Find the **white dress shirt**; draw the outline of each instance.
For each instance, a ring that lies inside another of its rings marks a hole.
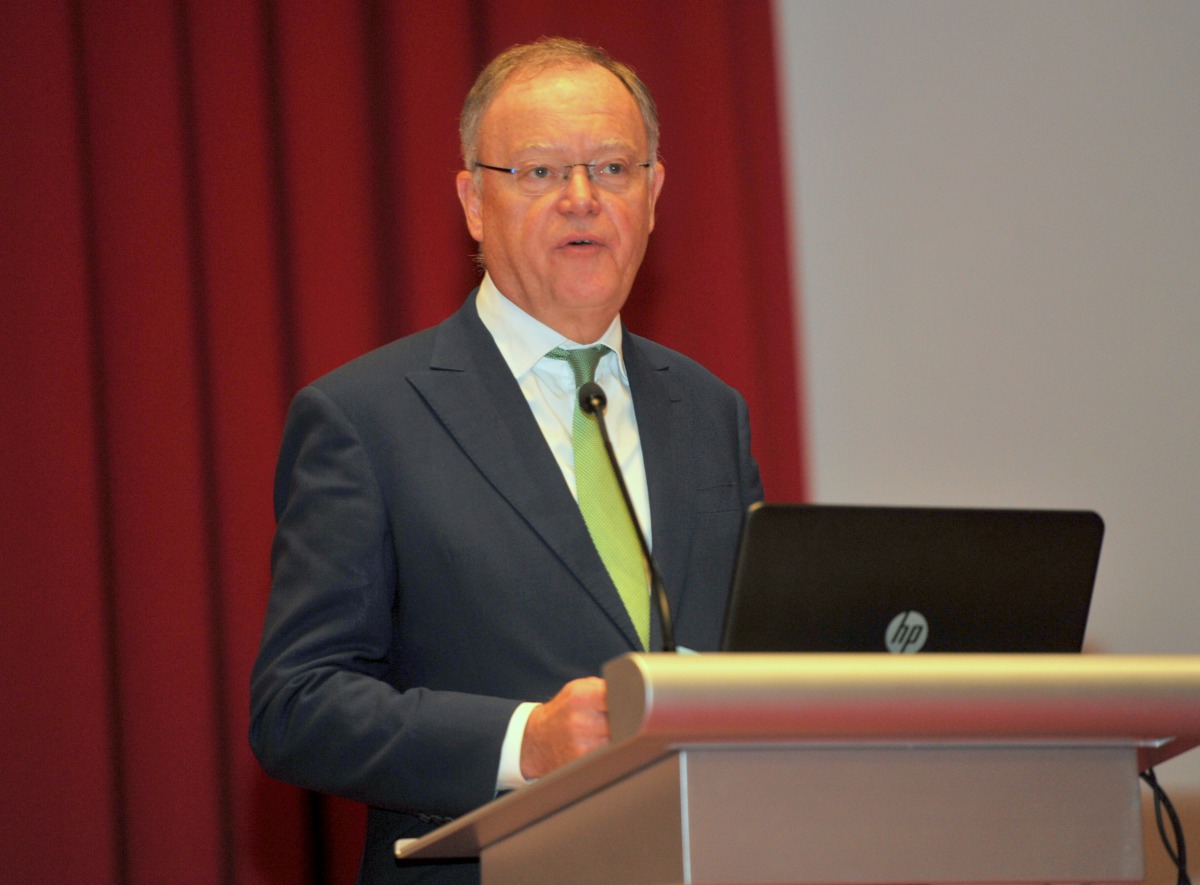
[[[509,301],[485,274],[476,299],[478,315],[491,335],[520,387],[572,494],[576,495],[572,438],[573,411],[576,403],[576,388],[572,370],[565,360],[545,357],[554,348],[570,349],[602,343],[610,348],[597,365],[595,380],[607,394],[606,425],[637,516],[650,545],[651,529],[648,491],[641,448],[622,348],[622,330],[618,316],[596,342],[574,342],[543,324]],[[507,790],[526,783],[520,772],[520,748],[527,720],[536,703],[522,704],[513,715],[503,744],[497,782],[498,790]]]

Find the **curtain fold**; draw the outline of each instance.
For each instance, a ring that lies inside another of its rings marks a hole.
[[[15,881],[278,883],[353,881],[363,815],[353,804],[311,796],[264,777],[248,750],[248,679],[268,590],[272,470],[286,403],[302,384],[372,347],[440,320],[456,309],[478,276],[452,183],[458,160],[456,114],[477,70],[499,49],[552,32],[596,42],[638,69],[660,103],[666,184],[645,265],[624,316],[631,329],[689,353],[746,394],[769,498],[805,496],[788,244],[769,3],[746,0],[691,4],[654,0],[577,7],[548,0],[446,0],[438,3],[335,0],[321,3],[115,2],[6,3],[0,11],[0,269],[5,305],[0,357],[12,409],[0,432],[3,656],[6,719],[0,815],[6,822],[5,874]]]

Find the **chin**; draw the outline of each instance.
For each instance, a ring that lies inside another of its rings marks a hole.
[[[598,305],[620,299],[620,294],[623,290],[622,281],[611,274],[604,273],[600,274],[578,275],[564,278],[556,288],[567,297],[574,301],[583,302],[594,302]]]

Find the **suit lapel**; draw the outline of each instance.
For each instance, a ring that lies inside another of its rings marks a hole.
[[[462,309],[438,327],[429,371],[411,373],[407,379],[441,420],[461,448],[504,499],[557,556],[635,648],[640,646],[632,622],[589,536],[578,507],[516,381],[487,330],[479,320],[472,295]]]
[[[665,362],[655,363],[639,337],[624,332],[623,349],[639,431],[650,501],[654,558],[666,588],[671,611],[678,611],[682,600],[694,510],[689,493],[693,485],[688,479],[693,475],[691,451],[685,430],[686,403],[682,390]]]

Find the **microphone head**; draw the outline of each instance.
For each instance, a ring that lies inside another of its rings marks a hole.
[[[606,396],[600,386],[594,380],[581,385],[578,391],[578,401],[581,411],[585,414],[594,414],[606,407]]]

